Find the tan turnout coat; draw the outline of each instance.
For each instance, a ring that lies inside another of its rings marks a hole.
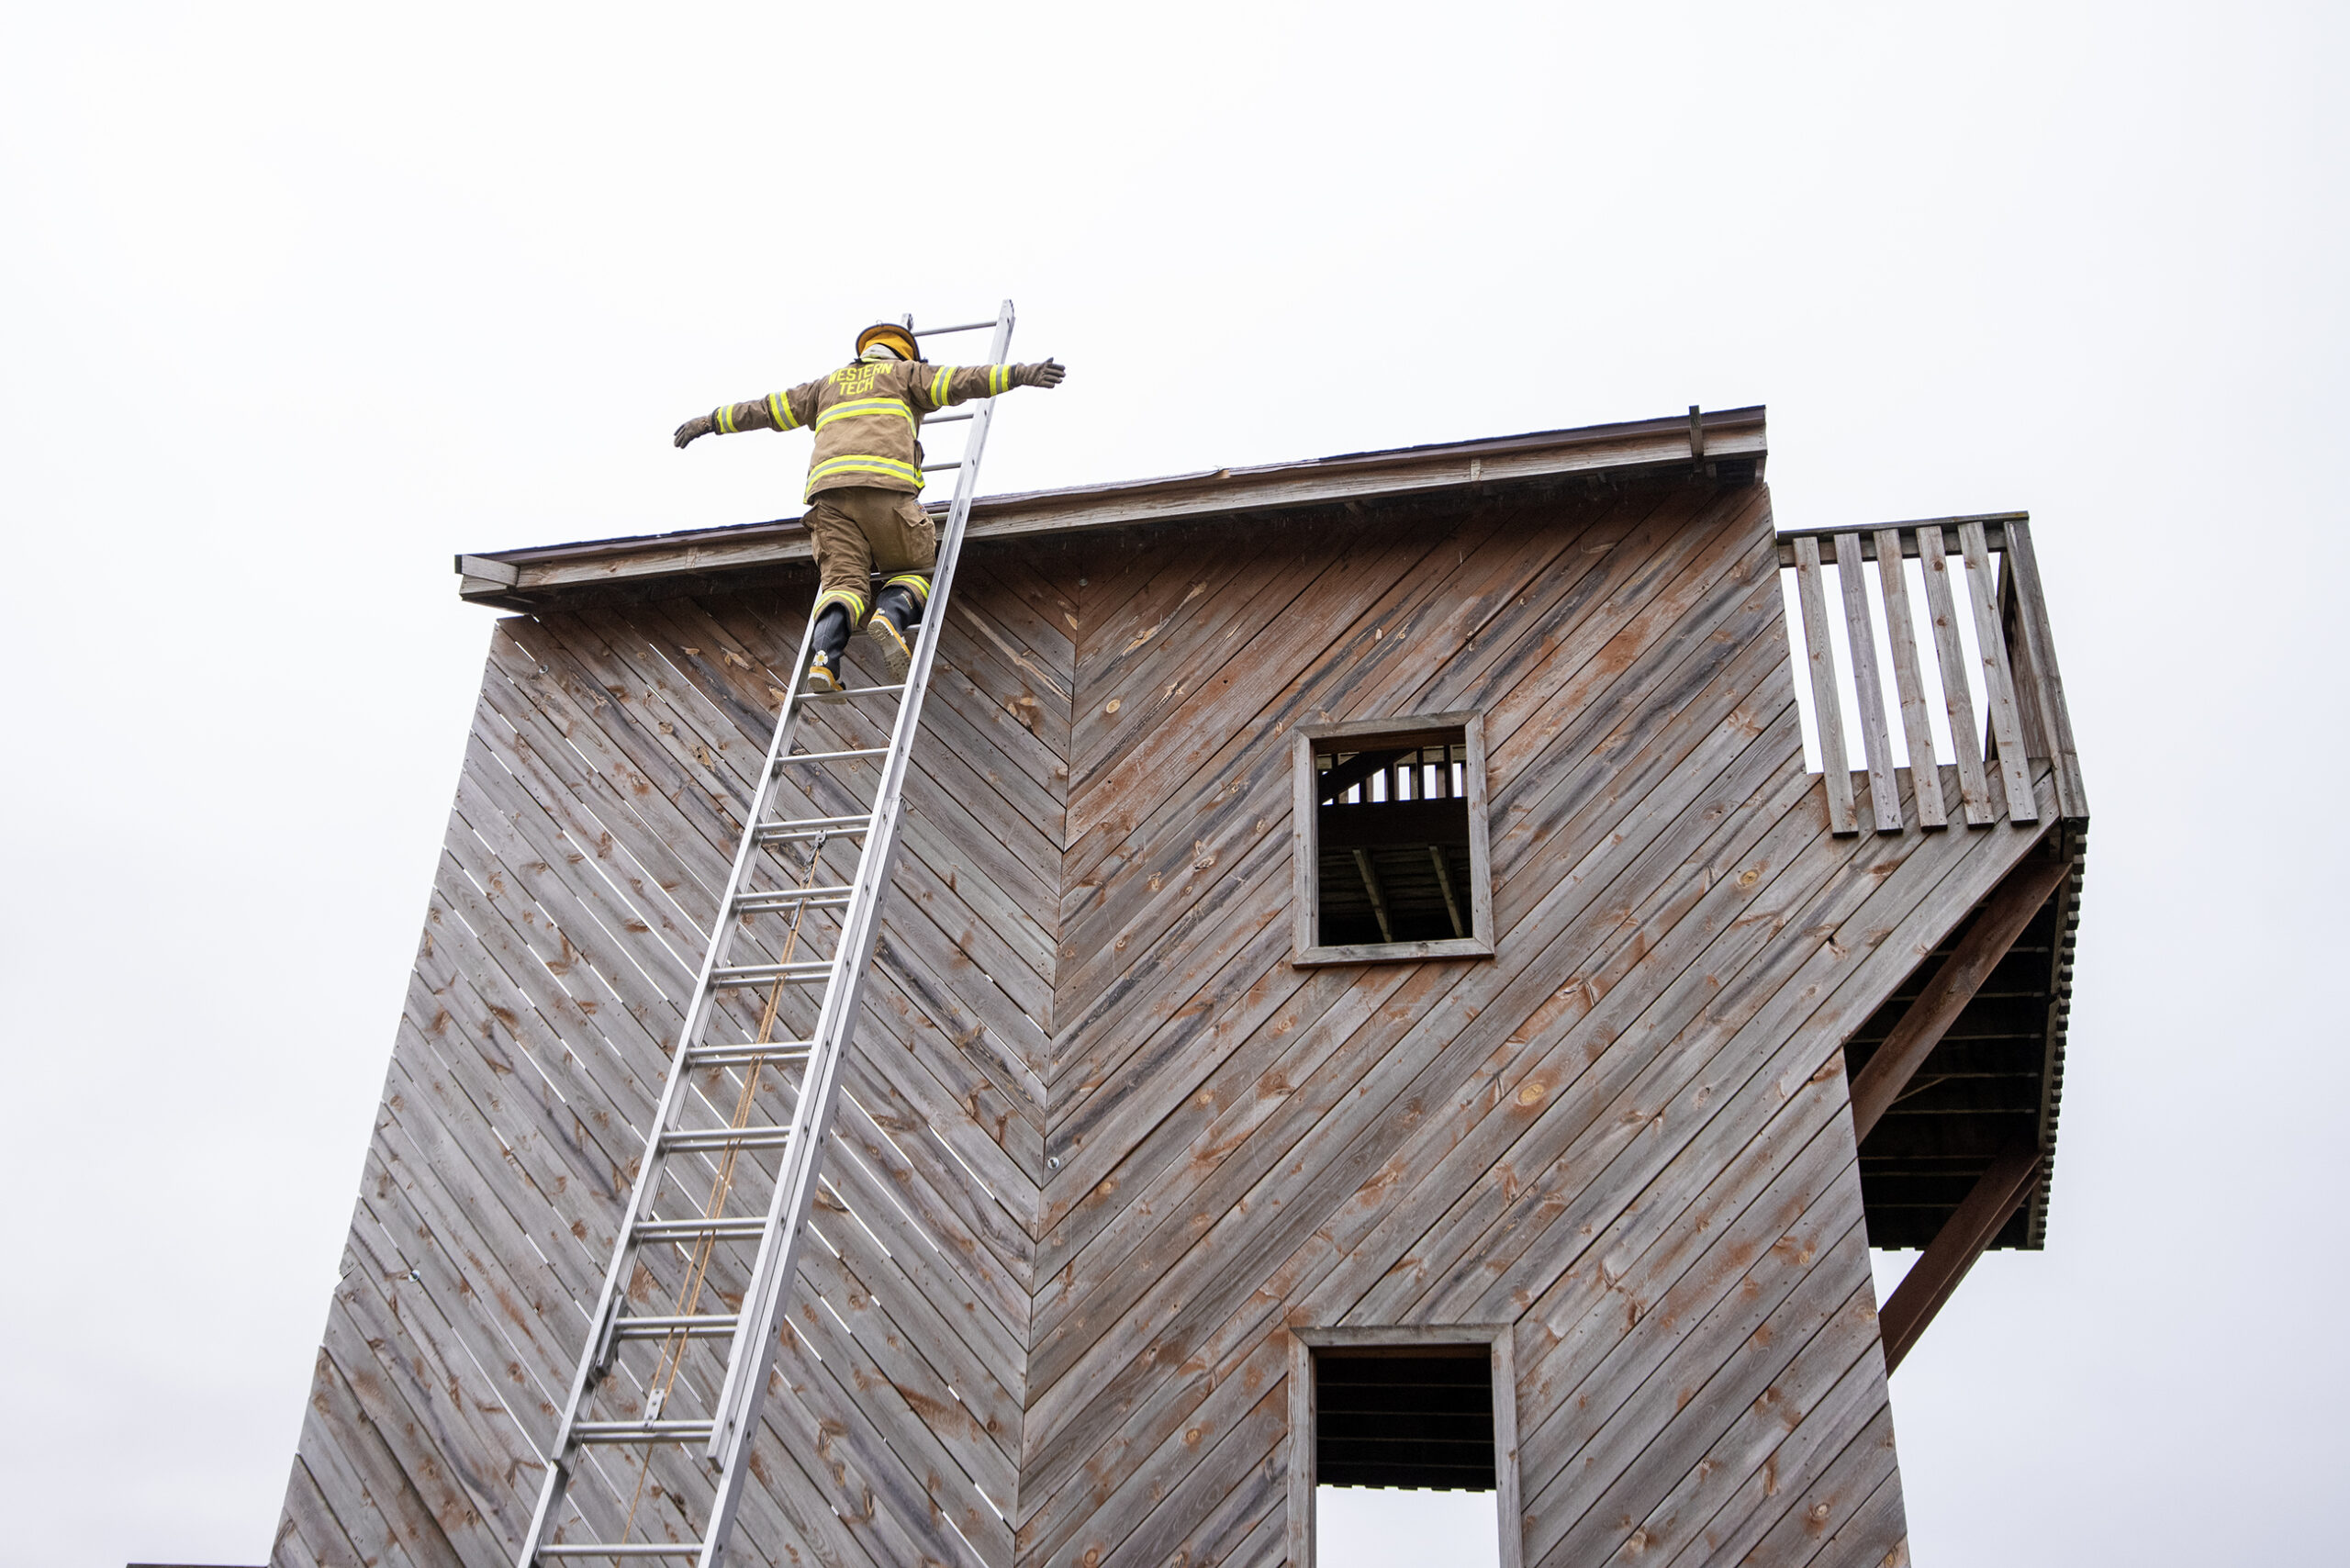
[[[958,367],[900,361],[854,363],[822,377],[758,400],[722,406],[711,415],[719,434],[760,429],[811,429],[816,439],[803,497],[843,487],[864,487],[917,494],[923,489],[922,448],[917,436],[919,417],[972,398],[995,396],[1013,386],[1032,384],[1039,365],[1024,364]]]

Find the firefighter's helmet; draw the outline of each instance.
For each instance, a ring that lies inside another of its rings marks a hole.
[[[868,347],[878,341],[895,350],[908,361],[920,360],[920,350],[912,330],[900,323],[884,321],[872,324],[860,332],[856,341],[856,353],[860,358]]]

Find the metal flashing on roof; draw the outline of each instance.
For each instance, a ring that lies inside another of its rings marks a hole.
[[[1757,407],[1457,442],[1338,454],[1328,457],[980,498],[973,504],[968,538],[978,543],[1107,527],[1196,520],[1244,511],[1356,503],[1390,497],[1514,485],[1574,476],[1690,475],[1760,476],[1767,455],[1765,409]],[[523,610],[572,590],[803,561],[811,557],[809,536],[798,517],[764,522],[459,555],[462,597],[468,600]]]

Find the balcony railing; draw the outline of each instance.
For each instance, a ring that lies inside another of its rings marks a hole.
[[[1909,521],[1871,529],[1802,531],[1779,535],[1779,561],[1804,633],[1796,657],[1807,667],[1807,727],[1826,781],[1831,832],[1846,835],[1862,830],[1854,773],[1865,775],[1870,822],[1879,834],[1904,829],[1903,772],[1916,826],[1942,829],[1955,813],[1968,826],[2041,820],[2031,783],[2034,760],[2051,766],[2059,818],[2086,818],[2086,796],[2025,513]]]

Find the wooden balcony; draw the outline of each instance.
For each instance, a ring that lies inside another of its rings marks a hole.
[[[2031,764],[2043,762],[2053,773],[2058,817],[2086,820],[2088,808],[2026,515],[2016,513],[1922,521],[1865,529],[1805,531],[1780,534],[1780,561],[1799,606],[1808,698],[1807,727],[1826,779],[1832,833],[1944,828],[1955,820],[1975,827],[2040,820]]]
[[[1972,1246],[2038,1249],[2045,1241],[2087,818],[2086,794],[2027,517],[2001,514],[1781,534],[1778,547],[1796,663],[1803,666],[1807,754],[1822,773],[1831,834],[1978,833],[2032,844],[2006,882],[1956,923],[1894,993],[1843,1043],[1864,1133],[1859,1152],[1865,1215],[1873,1247],[1956,1250],[1956,1234],[1973,1227]],[[1878,1112],[1865,1105],[1869,1063],[1926,1009],[1947,971],[1971,961],[1980,972],[1972,991]],[[2033,1161],[2028,1182],[1986,1216],[1984,1193],[2003,1183],[2013,1190],[2020,1161]],[[1981,927],[2001,918],[2021,932],[1984,951]],[[1888,1302],[1887,1352],[1895,1361],[1906,1346]],[[2030,885],[2029,915],[2014,906],[2016,886]]]

